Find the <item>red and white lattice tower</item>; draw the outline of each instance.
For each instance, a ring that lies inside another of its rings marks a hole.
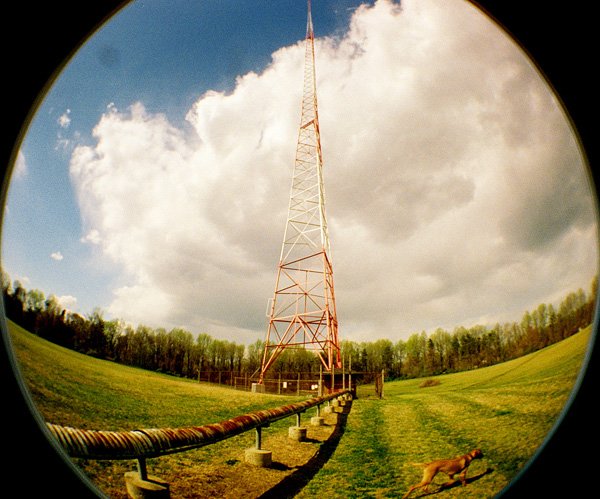
[[[330,247],[325,210],[325,197],[323,179],[323,166],[317,105],[314,47],[314,35],[311,12],[311,2],[308,0],[308,8],[302,105],[301,117],[287,220],[278,268],[274,294],[267,311],[269,319],[259,380],[262,384],[265,375],[276,359],[287,348],[303,348],[314,351],[328,372],[341,365],[338,328]]]

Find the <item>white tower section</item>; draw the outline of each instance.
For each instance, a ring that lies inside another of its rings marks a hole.
[[[277,273],[275,290],[267,311],[269,319],[259,382],[263,380],[265,374],[280,353],[287,348],[305,348],[315,351],[328,371],[340,365],[340,351],[338,339],[338,328],[329,237],[327,228],[323,176],[323,162],[320,138],[315,74],[314,37],[310,0],[308,6],[302,108],[287,220]]]

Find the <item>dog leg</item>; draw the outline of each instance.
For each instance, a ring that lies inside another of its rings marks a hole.
[[[402,497],[402,499],[406,499],[415,489],[425,486],[425,492],[428,484],[423,484],[421,481],[421,483],[411,486],[407,493]]]
[[[465,486],[467,485],[466,478],[467,473],[467,469],[466,468],[462,474],[461,472],[460,478],[463,486]]]
[[[410,488],[404,496],[402,496],[402,499],[407,499],[412,492],[412,491],[418,487],[418,484],[410,487]]]
[[[428,492],[428,487],[431,482],[432,481],[428,481],[424,480],[423,481],[415,485],[411,486],[407,493],[402,497],[402,499],[406,499],[412,492],[413,491],[418,488],[423,488],[423,492]]]
[[[408,498],[410,494],[414,489],[412,486],[408,491],[407,493],[402,496],[402,499],[406,499]]]
[[[452,485],[457,481],[455,480],[454,479],[454,474],[448,474],[450,481],[446,482],[445,483],[441,485],[440,490],[444,489],[451,486]]]

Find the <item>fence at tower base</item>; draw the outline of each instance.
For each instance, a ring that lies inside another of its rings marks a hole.
[[[340,372],[333,375],[324,372],[322,376],[317,373],[306,372],[302,373],[281,373],[264,379],[259,389],[257,385],[257,379],[246,376],[234,376],[231,386],[238,390],[292,396],[318,396],[327,394],[337,390],[351,390],[356,397],[356,386],[367,385],[372,385],[378,397],[382,395],[384,378],[382,372],[364,372]]]
[[[204,382],[231,387],[237,390],[248,391],[259,391],[263,393],[276,394],[292,396],[315,396],[327,394],[334,390],[351,389],[355,390],[358,385],[373,385],[376,394],[379,395],[383,387],[381,371],[346,371],[340,370],[335,372],[332,384],[332,377],[330,373],[321,373],[312,371],[271,373],[267,376],[259,390],[253,390],[252,386],[257,383],[257,378],[245,373],[228,370],[200,371],[196,379],[200,382]]]

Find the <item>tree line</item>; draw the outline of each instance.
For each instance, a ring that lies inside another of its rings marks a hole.
[[[201,373],[226,371],[236,376],[252,376],[260,367],[264,344],[261,339],[249,345],[214,338],[204,332],[196,335],[180,327],[168,330],[140,325],[135,327],[119,319],[105,320],[101,309],[96,309],[86,317],[64,309],[54,295],[45,296],[39,289],[26,290],[18,280],[12,283],[8,275],[2,272],[2,291],[7,317],[24,328],[56,344],[92,356],[128,365],[189,378],[200,378]],[[439,328],[429,334],[424,331],[412,334],[408,339],[394,342],[388,339],[366,342],[342,341],[341,347],[345,368],[357,372],[385,372],[388,379],[428,376],[477,368],[509,360],[537,350],[564,339],[592,323],[597,293],[597,278],[594,278],[588,295],[581,289],[566,296],[557,308],[550,304],[541,304],[534,310],[525,312],[520,321],[486,326],[458,327],[451,331]],[[319,373],[320,363],[317,357],[306,349],[283,351],[271,369],[272,377],[284,373],[303,373],[303,377],[314,377]]]
[[[394,343],[388,338],[366,343],[342,342],[342,350],[347,363],[351,361],[352,367],[371,372],[385,370],[387,379],[422,377],[473,369],[507,361],[538,350],[569,337],[593,322],[598,279],[594,279],[591,292],[588,296],[583,290],[570,293],[564,298],[557,309],[551,304],[541,304],[532,311],[526,311],[520,322],[496,323],[493,327],[477,325],[468,328],[461,326],[449,331],[439,328],[429,334],[425,332],[414,333],[406,340],[400,340]]]

